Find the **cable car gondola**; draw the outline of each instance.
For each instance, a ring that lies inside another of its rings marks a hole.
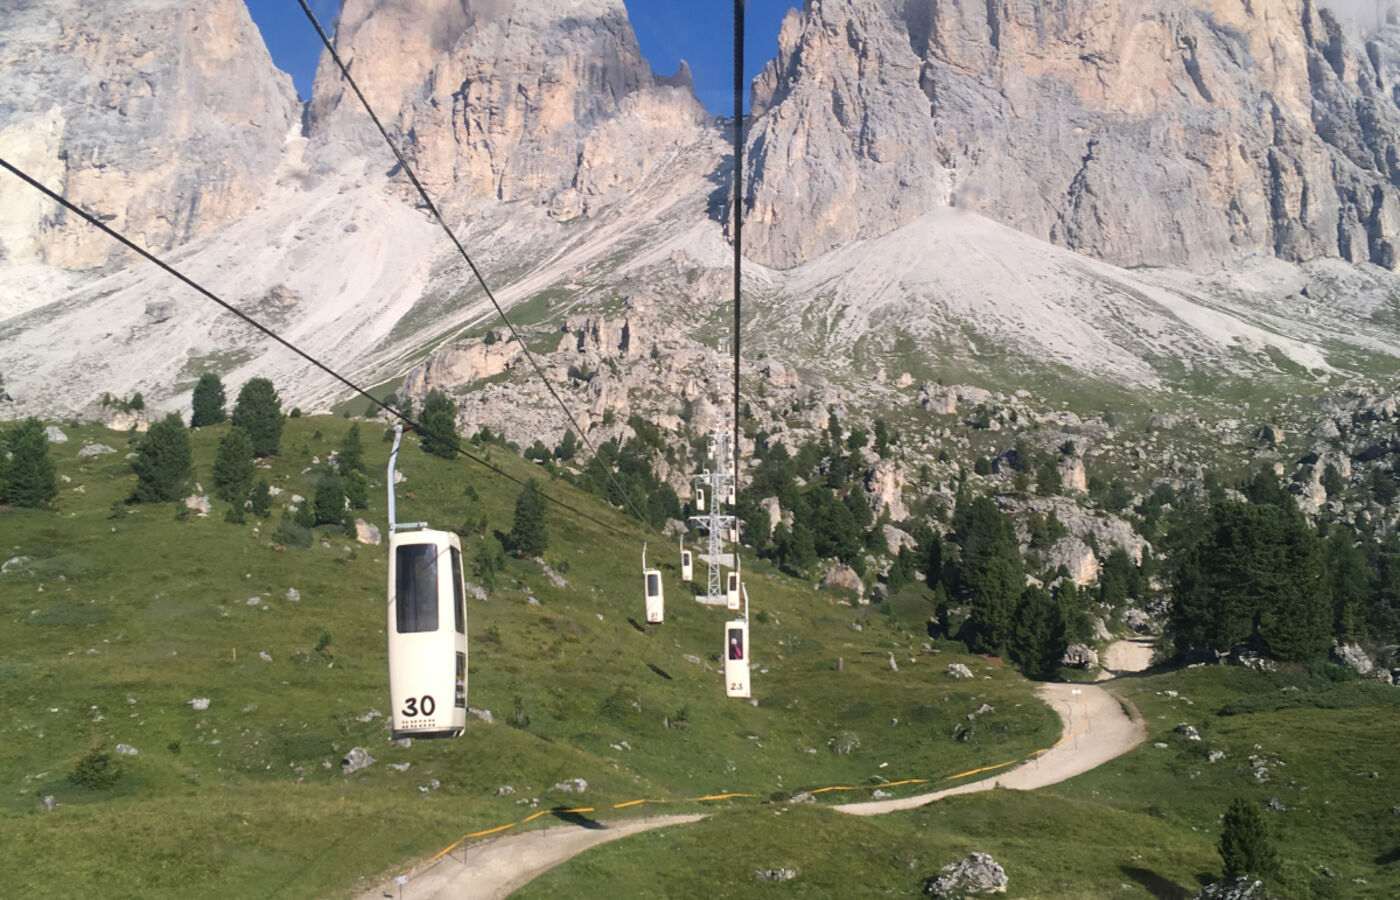
[[[727,697],[740,698],[748,698],[750,694],[748,623],[743,618],[726,622],[725,629],[724,674]]]
[[[727,603],[728,610],[738,610],[740,607],[740,576],[738,571],[730,571],[727,575],[726,595]]]
[[[664,619],[664,590],[660,570],[653,568],[646,568],[646,546],[644,543],[643,558],[643,565],[645,600],[645,619],[648,624],[661,624]]]
[[[693,579],[693,560],[691,551],[683,548],[681,551],[681,572],[683,582],[691,582]]]
[[[387,623],[392,736],[396,739],[406,737],[458,737],[465,729],[467,702],[467,651],[463,569],[460,542],[457,534],[429,529],[426,523],[395,523],[394,468],[402,431],[398,426],[388,468],[389,519]]]

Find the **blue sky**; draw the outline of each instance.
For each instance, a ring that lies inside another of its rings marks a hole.
[[[624,0],[643,54],[656,72],[672,75],[683,58],[691,65],[697,96],[714,114],[732,113],[732,3],[724,0],[685,3],[674,0]],[[247,0],[248,7],[277,65],[290,73],[302,98],[309,97],[321,43],[295,0]],[[778,28],[789,6],[800,6],[802,0],[748,0],[745,48],[745,101],[747,105],[747,83],[775,53]],[[329,29],[339,6],[339,0],[308,0],[325,27]]]

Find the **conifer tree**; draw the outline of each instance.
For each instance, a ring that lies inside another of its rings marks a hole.
[[[561,461],[568,461],[572,459],[576,453],[578,441],[573,431],[569,428],[565,432],[560,444],[555,449],[554,453],[555,457]]]
[[[328,472],[319,479],[315,493],[314,508],[314,517],[316,525],[331,524],[343,524],[345,520],[345,485],[340,475],[334,472]]]
[[[225,421],[225,390],[219,377],[213,373],[205,373],[200,378],[192,393],[192,416],[190,424],[191,428],[202,427],[219,423]]]
[[[423,407],[422,422],[424,433],[421,444],[423,451],[449,460],[455,455],[457,444],[456,419],[456,410],[450,399],[443,392],[434,390],[428,394]]]
[[[1024,571],[1015,534],[1005,516],[989,498],[980,497],[970,503],[965,514],[960,507],[956,517],[956,529],[962,548],[962,557],[957,568],[957,579],[960,597],[971,606],[971,618],[975,627],[973,645],[978,652],[1000,652],[1010,644],[1016,606],[1024,587]]]
[[[188,488],[193,477],[191,450],[188,433],[179,415],[173,412],[151,426],[137,447],[137,458],[130,462],[139,479],[129,502],[166,502],[180,499]]]
[[[530,479],[518,497],[515,508],[514,521],[510,536],[510,541],[517,555],[523,557],[533,557],[541,555],[547,547],[548,541],[545,502],[534,479]]]
[[[277,454],[285,419],[281,411],[280,399],[271,381],[265,378],[253,378],[244,384],[240,391],[232,417],[232,423],[244,429],[252,443],[255,457],[261,458]]]
[[[272,506],[271,494],[268,483],[260,477],[251,490],[248,499],[251,504],[251,513],[260,518],[264,518],[270,514]]]
[[[1011,657],[1027,676],[1043,679],[1052,677],[1058,669],[1066,647],[1064,618],[1059,604],[1042,587],[1028,587],[1023,592],[1017,605],[1010,649]]]
[[[346,475],[353,471],[363,471],[363,446],[358,423],[353,423],[347,432],[337,455],[337,466],[340,473]]]
[[[0,458],[7,447],[12,457],[7,462],[1,461],[0,484],[0,499],[16,506],[34,508],[46,506],[57,497],[55,465],[49,454],[49,444],[44,427],[37,418],[29,417],[9,431],[0,447]]]
[[[343,477],[345,495],[353,509],[366,509],[368,505],[368,494],[369,484],[368,479],[362,471],[357,469],[347,472]]]
[[[1223,819],[1221,836],[1217,848],[1224,863],[1224,873],[1227,880],[1248,876],[1263,876],[1273,874],[1277,869],[1277,856],[1263,816],[1257,804],[1239,796],[1231,804]]]
[[[255,471],[251,442],[243,428],[234,426],[220,441],[212,473],[212,483],[216,497],[229,502],[241,505],[251,490]]]

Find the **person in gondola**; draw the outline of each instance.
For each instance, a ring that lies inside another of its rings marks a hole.
[[[729,658],[735,660],[739,660],[743,659],[743,650],[741,642],[737,635],[731,635],[730,639]]]

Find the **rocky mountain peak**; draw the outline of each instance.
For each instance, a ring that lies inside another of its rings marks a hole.
[[[111,224],[147,247],[162,251],[232,220],[256,205],[301,117],[290,77],[276,69],[242,0],[134,0],[96,5],[72,0],[11,0],[0,17],[0,144],[7,158],[80,205],[110,218]],[[69,218],[16,179],[0,179],[0,259],[11,263],[40,262],[73,270],[100,267],[120,251],[108,237]]]
[[[781,28],[777,55],[754,84],[750,203],[754,259],[787,268],[856,238],[878,237],[941,205],[957,205],[1078,251],[1121,265],[1170,265],[1206,269],[1261,250],[1292,261],[1332,256],[1394,268],[1400,227],[1396,145],[1400,137],[1400,27],[1387,25],[1359,43],[1329,10],[1309,0],[1191,0],[1167,5],[1156,0],[1077,0],[1051,5],[1020,0],[809,0],[801,13],[791,12]]]
[[[539,203],[559,220],[584,215],[641,182],[668,147],[694,141],[704,113],[691,88],[688,67],[669,78],[656,78],[642,57],[621,0],[557,0],[527,3],[504,0],[438,0],[426,4],[407,0],[349,0],[337,28],[337,44],[371,103],[405,138],[406,149],[421,179],[439,194]],[[330,59],[322,58],[311,108],[312,135],[323,146],[371,147],[379,141],[357,103],[348,102]]]

